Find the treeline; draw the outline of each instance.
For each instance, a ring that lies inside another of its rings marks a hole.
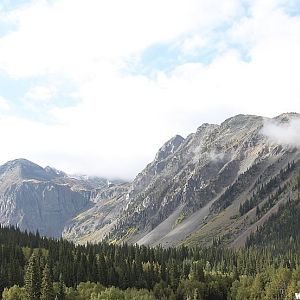
[[[293,254],[298,253],[300,246],[300,173],[296,178],[295,185],[290,185],[289,188],[293,193],[297,193],[297,200],[288,199],[286,203],[279,206],[277,213],[270,216],[268,220],[264,224],[264,225],[258,228],[255,233],[250,235],[246,242],[246,248],[259,248],[271,252],[276,256],[288,252]],[[269,199],[265,205],[268,205]],[[265,208],[262,205],[262,210]]]
[[[288,200],[286,204],[279,207],[278,212],[269,218],[264,225],[248,238],[245,248],[237,251],[222,247],[220,238],[216,238],[211,247],[187,247],[183,246],[176,248],[149,247],[134,245],[116,245],[107,243],[76,245],[63,239],[57,240],[41,237],[37,234],[23,232],[13,227],[0,227],[0,293],[4,300],[56,300],[139,299],[171,299],[175,300],[198,299],[294,299],[293,292],[299,291],[300,273],[300,176],[298,176],[294,185],[290,185],[294,193],[298,192],[298,200]]]
[[[78,246],[64,240],[55,240],[42,238],[37,234],[23,233],[15,228],[0,228],[0,273],[1,293],[4,289],[3,299],[28,299],[32,300],[43,299],[136,299],[225,299],[233,297],[243,283],[243,277],[254,278],[269,268],[277,269],[284,268],[292,272],[300,263],[300,255],[299,248],[294,247],[290,252],[288,246],[281,251],[275,252],[263,247],[251,247],[256,244],[252,237],[252,242],[248,241],[247,249],[236,251],[229,249],[224,249],[217,245],[207,248],[196,247],[192,248],[182,247],[164,249],[160,247],[152,248],[144,246],[130,245],[116,245],[101,243],[94,245]],[[295,239],[297,234],[295,230]]]
[[[226,208],[231,205],[233,201],[253,183],[255,177],[256,178],[265,164],[262,162],[260,162],[253,165],[238,177],[236,181],[226,189],[226,190],[213,204],[211,208],[211,211],[216,212],[220,212],[221,210]]]
[[[268,202],[264,208],[265,210],[271,208],[275,203],[277,199],[278,201],[278,196],[284,191],[285,191],[288,186],[287,184],[281,184],[288,178],[291,173],[295,168],[295,164],[296,163],[292,162],[287,164],[286,168],[280,170],[279,174],[273,177],[266,183],[261,183],[261,177],[259,177],[255,184],[254,189],[256,189],[250,199],[248,199],[240,205],[239,210],[241,216],[245,214],[256,206],[257,206],[257,213],[258,215],[261,211],[258,205],[264,198],[268,197]],[[272,193],[275,189],[276,191],[273,195]]]
[[[255,234],[251,234],[247,240],[245,245],[249,248],[256,248],[265,249],[275,255],[278,255],[285,252],[296,253],[299,251],[300,247],[300,203],[299,199],[295,201],[288,200],[286,204],[279,207],[278,212],[270,217],[266,222],[263,227],[258,228]]]

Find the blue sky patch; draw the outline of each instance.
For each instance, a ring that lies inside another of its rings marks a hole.
[[[227,36],[227,32],[235,22],[235,19],[228,22],[224,22],[209,32],[205,34],[205,39],[207,39],[207,43],[201,47],[196,47],[194,51],[188,52],[183,51],[183,42],[197,34],[197,32],[191,33],[187,36],[183,36],[174,42],[162,44],[162,43],[153,45],[145,50],[138,59],[131,61],[127,61],[126,68],[122,71],[126,74],[139,75],[144,75],[151,78],[156,75],[157,72],[161,71],[168,73],[178,66],[187,63],[200,63],[204,65],[209,65],[219,56],[230,49],[237,50],[240,54],[241,59],[245,62],[251,61],[251,58],[249,54],[249,49],[244,45],[231,42]]]
[[[14,79],[9,77],[5,74],[0,72],[0,95],[8,101],[14,115],[28,118],[34,120],[44,122],[48,122],[52,119],[48,115],[49,110],[55,107],[60,108],[64,108],[77,105],[81,100],[75,96],[76,90],[75,86],[72,83],[62,79],[63,84],[58,84],[55,95],[50,99],[46,101],[40,100],[38,99],[32,100],[26,97],[27,92],[32,88],[39,86],[55,86],[55,83],[51,82],[51,79],[38,77],[29,79]]]
[[[282,8],[285,12],[286,13],[290,16],[299,16],[300,14],[300,0],[291,0],[289,1],[285,1],[283,5],[282,3]]]

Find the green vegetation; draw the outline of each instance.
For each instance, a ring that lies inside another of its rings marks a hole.
[[[214,202],[212,206],[211,211],[218,212],[222,211],[221,210],[226,208],[231,205],[234,200],[235,199],[250,186],[254,180],[252,179],[254,178],[260,173],[263,163],[257,163],[250,167],[247,171],[240,175],[239,176],[237,180],[230,186],[227,189],[221,196],[218,200]]]
[[[222,248],[217,241],[211,248],[186,247],[163,249],[161,247],[151,248],[143,246],[125,245],[114,245],[102,243],[96,245],[76,246],[68,241],[42,238],[36,235],[21,232],[14,228],[0,228],[0,269],[2,297],[6,300],[11,299],[61,299],[83,300],[90,299],[208,299],[275,299],[278,288],[287,297],[298,287],[300,275],[300,254],[299,247],[290,247],[292,239],[299,241],[298,222],[292,231],[284,234],[289,237],[290,242],[284,249],[284,241],[279,251],[272,251],[271,247],[261,244],[259,235],[266,234],[260,231],[248,241],[247,248],[237,251]],[[300,223],[300,211],[299,202],[288,202],[286,207],[281,208],[279,216],[287,210],[296,212],[297,219]],[[287,232],[290,228],[288,223],[284,228]],[[275,229],[273,241],[281,237],[275,236]],[[26,258],[29,250],[30,256]],[[285,220],[284,215],[280,219]]]
[[[280,206],[278,210],[277,214],[272,215],[263,227],[258,228],[257,232],[249,237],[245,245],[249,248],[257,248],[266,249],[271,252],[275,255],[286,252],[297,253],[300,248],[300,236],[299,232],[300,228],[300,201],[298,200],[296,201],[288,201],[284,206]]]
[[[183,222],[183,221],[186,217],[187,216],[183,213],[182,212],[176,220],[175,225],[177,225]]]
[[[62,239],[58,240],[43,238],[36,234],[23,232],[13,227],[0,227],[0,291],[3,300],[57,300],[139,299],[171,299],[175,300],[198,299],[218,300],[225,299],[285,299],[294,299],[294,293],[300,291],[300,200],[298,196],[298,200],[288,200],[285,205],[280,206],[278,212],[267,220],[264,225],[248,238],[245,249],[235,250],[222,247],[221,238],[215,237],[212,247],[181,247],[164,249],[160,247],[153,248],[135,245],[119,245],[106,243],[77,245]],[[290,187],[294,194],[300,194],[300,175]]]
[[[255,185],[256,190],[253,194],[251,198],[246,200],[242,205],[241,203],[239,210],[241,216],[245,214],[259,204],[264,198],[268,197],[268,204],[264,205],[263,210],[266,210],[270,208],[277,202],[279,195],[287,189],[288,185],[286,184],[281,185],[284,181],[288,179],[288,177],[292,171],[294,171],[295,167],[295,162],[289,163],[285,169],[281,169],[279,174],[273,177],[265,184],[260,184],[260,177]],[[261,214],[259,207],[257,215]],[[271,193],[275,190],[275,193]]]

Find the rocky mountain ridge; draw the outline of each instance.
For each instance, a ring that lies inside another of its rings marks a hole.
[[[273,144],[262,132],[262,128],[270,121],[282,124],[300,116],[298,114],[290,113],[281,115],[273,119],[264,118],[259,116],[240,115],[227,119],[221,125],[211,124],[202,124],[195,133],[189,135],[186,139],[176,136],[167,142],[158,152],[154,160],[136,177],[132,183],[127,185],[124,194],[119,194],[112,198],[101,201],[88,211],[82,213],[78,219],[73,220],[63,233],[65,237],[81,242],[92,241],[98,241],[104,239],[114,242],[125,242],[153,245],[173,246],[183,243],[192,244],[196,242],[210,243],[214,237],[227,236],[226,244],[234,243],[253,222],[260,221],[248,216],[239,216],[239,206],[251,196],[257,178],[263,177],[262,185],[293,161],[298,161],[300,157],[299,149],[286,145]],[[231,186],[235,186],[236,195],[230,195]],[[83,227],[91,229],[89,234],[85,234]]]
[[[71,177],[62,172],[49,168],[44,169],[27,161],[22,161],[21,168],[15,160],[0,167],[0,222],[6,224],[16,224],[23,229],[34,230],[39,229],[42,235],[61,236],[79,243],[94,242],[105,240],[115,243],[125,242],[152,245],[175,246],[183,243],[190,245],[201,243],[208,244],[215,238],[219,238],[224,244],[236,247],[242,246],[247,238],[256,227],[261,225],[275,212],[279,205],[289,199],[293,199],[297,196],[293,190],[294,178],[300,169],[300,150],[290,145],[282,145],[270,140],[262,131],[268,122],[275,122],[280,126],[288,123],[294,119],[300,119],[300,115],[295,113],[287,113],[272,119],[250,115],[238,115],[228,119],[220,124],[202,124],[196,131],[185,138],[177,135],[168,141],[160,148],[152,162],[129,183],[117,182],[111,184],[104,179],[93,179],[82,176]]]

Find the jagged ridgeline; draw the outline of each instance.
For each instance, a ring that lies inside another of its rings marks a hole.
[[[128,186],[126,192],[109,199],[100,198],[93,207],[73,220],[64,232],[64,236],[77,242],[104,240],[115,243],[127,242],[150,245],[175,246],[182,244],[191,245],[201,244],[206,245],[211,244],[214,237],[221,237],[222,243],[236,247],[243,246],[248,236],[260,226],[277,210],[278,206],[288,199],[296,199],[296,195],[289,187],[290,181],[299,170],[300,152],[298,148],[288,145],[282,145],[270,140],[263,132],[264,125],[272,121],[282,127],[299,117],[298,113],[282,114],[272,120],[258,116],[240,115],[230,118],[219,125],[211,124],[203,124],[197,131],[186,138],[176,136],[167,142],[158,152],[155,158]],[[87,233],[81,230],[83,226],[91,230]]]
[[[203,124],[196,131],[185,138],[177,135],[164,144],[159,150],[154,159],[132,182],[126,183],[119,181],[112,182],[102,178],[89,178],[85,176],[71,176],[49,167],[43,168],[24,159],[13,160],[0,167],[0,223],[7,225],[16,225],[23,230],[39,231],[41,235],[56,237],[62,236],[77,243],[96,242],[103,240],[114,243],[128,242],[149,245],[176,246],[181,244],[192,245],[210,245],[215,237],[220,237],[223,244],[240,247],[245,244],[247,237],[265,222],[288,199],[295,200],[298,196],[290,187],[292,180],[299,170],[300,152],[298,148],[271,141],[264,133],[264,128],[268,122],[274,122],[280,127],[300,118],[297,113],[289,113],[270,119],[258,116],[240,115],[227,119],[219,125],[213,124]]]

